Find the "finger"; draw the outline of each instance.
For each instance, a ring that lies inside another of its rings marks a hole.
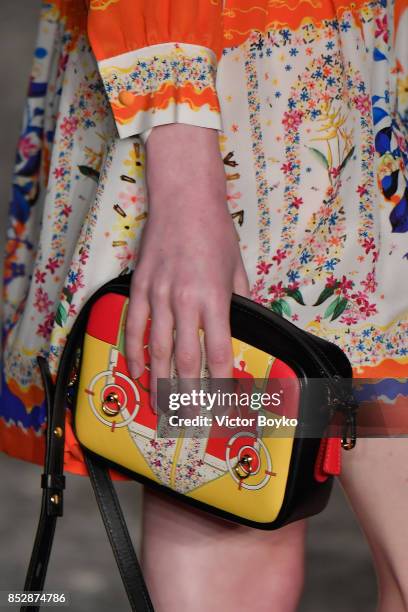
[[[199,320],[198,307],[185,310],[176,309],[175,361],[178,374],[178,390],[180,394],[190,394],[195,389],[199,392],[199,382],[201,366],[201,351],[199,337]],[[194,406],[190,406],[188,416],[195,414]]]
[[[145,368],[144,351],[144,338],[147,321],[150,313],[150,306],[146,294],[139,292],[131,292],[126,320],[125,333],[125,349],[127,365],[130,373],[133,378],[137,378],[141,376]]]
[[[201,365],[201,353],[199,339],[199,319],[197,311],[191,313],[176,311],[175,315],[176,325],[175,352],[175,358],[178,374],[180,378],[199,378]]]
[[[230,326],[230,300],[224,300],[209,305],[203,312],[203,321],[205,333],[205,345],[208,367],[212,378],[232,378],[233,358],[232,344]]]
[[[151,406],[154,412],[157,412],[157,380],[160,378],[168,379],[170,375],[170,364],[173,347],[173,333],[174,319],[168,302],[164,301],[159,301],[152,303],[152,320],[149,343],[150,361],[150,390]]]
[[[223,304],[219,303],[209,307],[205,311],[203,319],[205,334],[205,346],[207,359],[207,363],[210,374],[209,388],[212,396],[218,398],[212,408],[212,412],[222,415],[230,412],[231,404],[226,400],[222,400],[219,398],[229,398],[228,394],[233,393],[233,359],[232,342],[230,328],[230,302],[225,300]]]
[[[243,265],[239,267],[234,279],[233,289],[234,293],[235,293],[244,297],[249,298],[251,294],[249,280]]]

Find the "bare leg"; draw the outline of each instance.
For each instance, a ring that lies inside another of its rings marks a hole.
[[[299,521],[276,531],[268,532],[236,525],[222,521],[145,489],[144,499],[142,561],[145,575],[157,612],[179,612],[183,609],[193,612],[207,612],[211,610],[242,612],[252,609],[263,612],[292,612],[296,610],[302,590],[304,575],[304,548],[306,521]]]
[[[340,481],[365,533],[371,548],[379,585],[379,605],[378,612],[408,612],[408,439],[401,438],[358,439],[356,448],[349,452],[343,450],[343,471]]]

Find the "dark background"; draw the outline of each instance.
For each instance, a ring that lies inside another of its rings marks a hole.
[[[88,479],[80,476],[67,475],[64,518],[59,519],[46,587],[48,591],[65,591],[71,594],[71,611],[104,612],[113,609],[125,612],[129,609],[121,582]],[[329,507],[320,515],[309,520],[307,555],[306,584],[300,612],[374,612],[376,604],[376,585],[367,545],[339,485],[335,484]],[[40,0],[0,0],[0,73],[2,77],[2,92],[0,96],[1,137],[0,144],[0,197],[1,255],[4,236],[15,144],[19,130],[35,38]],[[40,481],[41,468],[0,454],[0,590],[22,589],[38,517],[41,496]],[[117,486],[132,535],[138,543],[140,535],[139,519],[141,505],[140,486],[133,483],[119,483]],[[279,612],[272,601],[271,612]]]

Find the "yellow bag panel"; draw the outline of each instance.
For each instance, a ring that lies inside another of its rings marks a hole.
[[[75,431],[80,442],[88,449],[136,473],[169,487],[197,500],[238,516],[261,523],[272,522],[279,513],[285,493],[295,428],[286,428],[289,437],[274,437],[271,428],[264,428],[262,438],[257,438],[252,432],[234,432],[224,450],[215,453],[209,450],[215,443],[205,438],[156,438],[156,419],[151,410],[146,393],[127,374],[123,353],[123,324],[116,347],[87,334],[85,336],[75,415]],[[256,378],[267,378],[273,358],[266,353],[233,338],[234,361],[239,364],[244,354],[247,370]],[[124,404],[119,414],[113,417],[102,412],[102,402],[107,392],[113,389],[120,393]],[[258,470],[245,479],[238,478],[235,468],[241,452],[252,455]],[[268,410],[267,417],[278,416]]]

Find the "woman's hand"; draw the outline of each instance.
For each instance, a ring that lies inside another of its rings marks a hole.
[[[149,213],[141,240],[137,264],[132,280],[126,327],[126,353],[130,374],[137,379],[144,370],[143,338],[148,316],[152,318],[149,344],[151,375],[152,407],[155,409],[157,378],[169,378],[171,357],[174,348],[179,378],[199,378],[201,361],[198,330],[204,328],[207,359],[211,376],[217,378],[232,378],[232,349],[229,319],[231,293],[249,296],[249,285],[241,257],[237,233],[227,207],[225,174],[216,130],[181,124],[170,124],[154,128],[146,143]],[[173,327],[177,331],[173,347]]]

